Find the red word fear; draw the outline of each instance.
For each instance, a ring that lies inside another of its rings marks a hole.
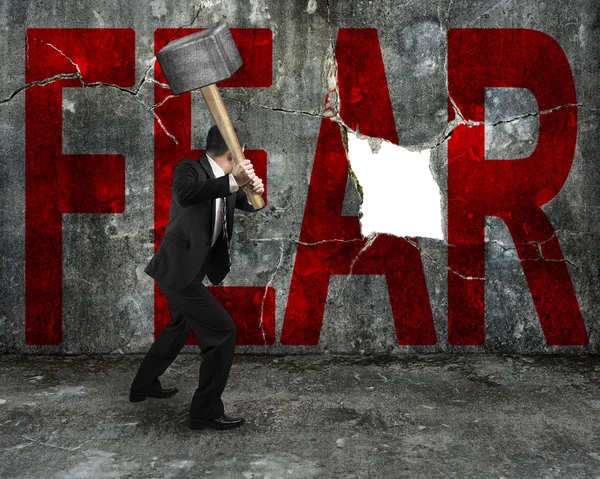
[[[547,343],[551,345],[585,345],[589,339],[556,233],[541,207],[561,190],[572,165],[576,143],[577,113],[574,80],[565,53],[551,36],[529,29],[453,29],[448,32],[448,94],[466,119],[477,123],[457,126],[448,143],[448,339],[451,345],[476,345],[484,343],[485,288],[484,225],[485,216],[501,217],[512,235]],[[130,29],[27,29],[26,150],[25,259],[26,343],[30,345],[56,345],[62,342],[62,214],[67,213],[122,213],[125,208],[125,156],[62,153],[62,90],[99,82],[131,88],[135,81],[135,32]],[[358,217],[341,215],[348,175],[348,165],[338,124],[333,119],[322,118],[280,340],[283,345],[318,345],[331,275],[385,275],[398,345],[435,345],[437,340],[420,251],[409,240],[380,233],[366,250]],[[348,125],[366,135],[399,143],[376,29],[338,29],[336,52],[341,119]],[[541,111],[564,106],[539,118],[539,137],[535,152],[528,158],[509,161],[484,159],[484,92],[492,87],[527,87],[535,96]],[[191,92],[170,99],[156,108],[154,136],[155,248],[160,244],[168,219],[171,174],[177,162],[185,156],[197,157],[203,152],[191,149]],[[238,327],[237,345],[269,345],[275,342],[275,291],[273,287],[209,287],[230,313]],[[272,84],[272,32],[268,29],[230,29],[245,64],[230,78],[216,85],[220,87],[269,88]],[[155,336],[171,319],[166,300],[155,286]],[[174,38],[192,33],[199,29],[157,29],[154,44],[155,53]],[[267,151],[246,151],[260,177],[267,180]],[[157,62],[155,66],[155,105],[171,95]],[[177,144],[168,134],[177,131]],[[449,120],[455,113],[449,102]],[[192,332],[187,344],[196,344]]]

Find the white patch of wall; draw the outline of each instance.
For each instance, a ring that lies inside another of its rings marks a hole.
[[[306,12],[312,15],[313,14],[316,12],[317,8],[317,1],[315,0],[309,0],[308,4],[307,5]]]
[[[429,237],[443,240],[440,190],[429,169],[429,163],[431,150],[412,151],[387,141],[376,139],[382,142],[378,152],[373,152],[366,137],[359,138],[354,132],[348,131],[348,157],[351,167],[362,189],[363,199],[360,210],[362,214],[360,221],[362,233],[365,237],[372,233],[385,233],[401,237]]]
[[[154,0],[149,4],[151,5],[152,13],[153,17],[161,19],[160,18],[168,14],[167,6],[166,5],[165,0]]]

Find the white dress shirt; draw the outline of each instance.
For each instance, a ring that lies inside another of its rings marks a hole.
[[[211,245],[214,245],[222,229],[223,223],[223,219],[222,206],[223,198],[216,198],[215,203],[215,222],[213,226],[213,232]],[[225,174],[221,167],[207,154],[207,157],[212,168],[215,178],[218,178],[225,175]],[[229,174],[230,192],[234,193],[240,188],[232,174]]]

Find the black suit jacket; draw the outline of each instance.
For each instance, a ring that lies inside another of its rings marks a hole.
[[[241,189],[231,194],[228,175],[216,178],[205,153],[197,161],[186,157],[178,163],[174,171],[171,190],[172,194],[169,219],[161,244],[144,271],[160,283],[171,289],[179,290],[188,285],[199,271],[210,248],[215,217],[215,198],[226,197],[228,235],[232,238],[235,208],[253,212],[257,211],[249,204],[245,192]],[[220,283],[229,271],[229,255],[225,238],[222,231],[214,245],[207,272],[208,279],[214,284]]]

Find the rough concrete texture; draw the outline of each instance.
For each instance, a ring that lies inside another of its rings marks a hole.
[[[140,356],[54,357],[0,356],[0,478],[181,478],[185,477],[242,478],[369,478],[467,478],[580,479],[600,477],[600,389],[598,356],[438,355],[371,356],[297,355],[278,356],[248,355],[236,357],[223,398],[227,412],[245,417],[246,424],[232,431],[189,431],[186,420],[200,361],[198,355],[181,355],[161,379],[164,385],[177,385],[181,392],[167,400],[149,399],[140,403],[128,403],[128,389]]]
[[[251,147],[268,152],[268,208],[256,215],[237,214],[232,269],[224,284],[232,286],[272,286],[276,291],[276,339],[282,329],[322,117],[336,114],[334,45],[340,28],[377,28],[399,143],[411,149],[433,148],[431,170],[442,192],[442,215],[446,219],[447,144],[453,130],[448,124],[447,33],[450,28],[527,28],[545,32],[559,43],[570,62],[577,93],[578,115],[577,147],[572,168],[562,190],[543,208],[557,234],[590,342],[581,346],[552,346],[547,343],[510,233],[500,218],[486,217],[485,308],[485,343],[477,346],[452,345],[448,340],[448,246],[444,240],[418,239],[437,341],[427,346],[398,345],[384,275],[333,275],[330,281],[320,340],[317,346],[286,346],[277,340],[269,346],[239,346],[238,353],[282,352],[456,352],[595,353],[600,351],[598,241],[599,234],[598,99],[599,7],[594,0],[505,0],[369,1],[307,0],[303,2],[154,0],[145,2],[1,0],[0,5],[0,132],[0,349],[11,353],[133,353],[145,351],[153,340],[154,320],[153,281],[142,272],[154,250],[154,86],[153,79],[154,31],[159,28],[204,27],[223,21],[235,28],[270,28],[273,34],[273,82],[269,88],[225,88],[221,91],[234,121],[244,123]],[[26,29],[31,28],[132,28],[135,32],[135,82],[132,88],[63,88],[63,153],[121,154],[125,156],[126,209],[120,214],[64,214],[62,218],[62,343],[57,345],[30,345],[25,342],[26,297],[25,292],[25,99]],[[536,102],[527,91],[486,90],[486,153],[489,158],[521,158],[529,155],[538,138],[539,118]],[[201,150],[211,119],[200,96],[194,94],[192,108],[192,147]],[[341,215],[357,215],[361,199],[355,181],[350,177]],[[100,460],[109,465],[123,460],[122,451],[103,456],[104,445],[79,462]],[[352,464],[352,455],[334,448],[341,468]],[[568,464],[566,449],[559,449],[557,463]],[[584,455],[583,468],[590,468],[595,459]],[[373,439],[348,439],[358,447]],[[541,438],[538,451],[548,453]],[[63,451],[51,449],[50,459]],[[140,460],[148,465],[152,454]]]

